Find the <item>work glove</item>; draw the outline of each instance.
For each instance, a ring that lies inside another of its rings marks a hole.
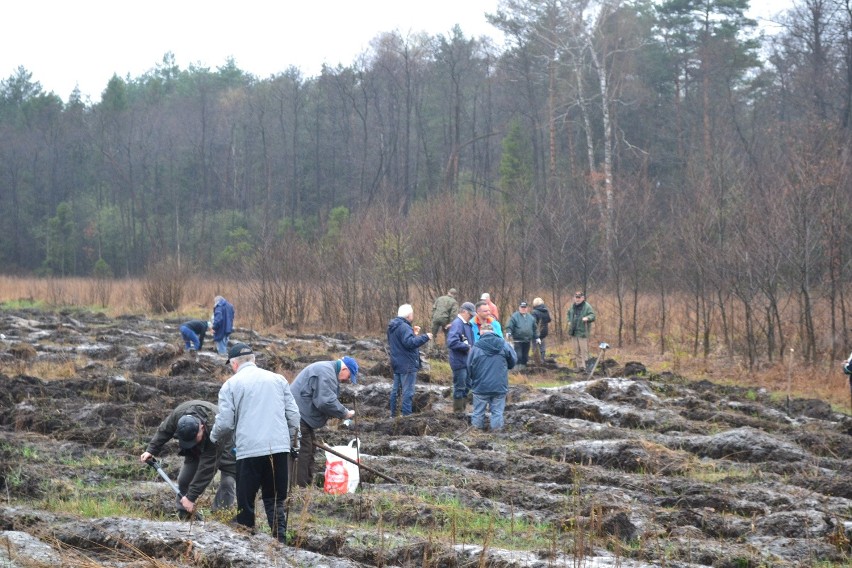
[[[541,344],[541,338],[536,338],[536,344],[539,345]]]
[[[300,449],[300,431],[291,436],[290,446],[291,450],[291,453],[297,453]]]

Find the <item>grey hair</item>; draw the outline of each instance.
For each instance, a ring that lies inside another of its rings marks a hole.
[[[413,314],[413,307],[409,304],[404,304],[399,306],[398,313],[398,317],[407,318]]]
[[[248,362],[255,363],[255,356],[254,352],[249,354],[243,355],[236,357],[230,359],[231,362],[237,362],[238,366]]]
[[[224,300],[223,296],[219,295],[218,295],[214,297],[214,303],[217,303]]]

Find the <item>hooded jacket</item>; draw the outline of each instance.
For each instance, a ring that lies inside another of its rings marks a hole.
[[[545,304],[540,304],[532,309],[532,315],[537,319],[539,336],[542,340],[547,337],[549,332],[549,324],[552,320],[549,310]]]
[[[345,418],[349,410],[339,401],[340,384],[334,361],[321,361],[309,365],[298,374],[290,386],[291,391],[298,406],[301,420],[312,428],[317,429],[325,425],[329,417]]]
[[[475,344],[471,351],[468,362],[469,375],[471,380],[473,393],[480,395],[506,394],[508,390],[508,370],[513,368],[518,360],[513,348],[502,338],[493,333],[485,333]]]
[[[188,487],[186,496],[191,501],[195,503],[212,480],[216,472],[217,468],[232,475],[236,474],[235,458],[232,452],[233,440],[232,436],[225,436],[218,445],[210,440],[210,433],[215,425],[215,418],[218,410],[216,405],[202,400],[190,400],[179,405],[163,420],[156,433],[147,446],[146,451],[155,456],[159,455],[164,445],[176,435],[178,422],[183,415],[192,415],[205,425],[205,432],[202,440],[196,447],[189,450],[180,450],[179,455],[197,455],[199,463],[195,474]]]
[[[426,334],[420,335],[414,335],[412,324],[408,319],[401,317],[396,317],[389,322],[387,335],[390,352],[390,361],[394,374],[406,374],[415,372],[421,367],[419,348],[430,340]]]
[[[237,460],[280,453],[289,452],[291,439],[299,429],[300,414],[288,383],[283,376],[257,367],[254,363],[246,362],[241,364],[236,373],[224,383],[220,389],[218,398],[219,402],[215,425],[211,430],[211,439],[216,441],[233,431]]]

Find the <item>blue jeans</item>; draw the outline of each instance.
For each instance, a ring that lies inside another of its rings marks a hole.
[[[228,347],[229,335],[225,335],[223,339],[219,341],[215,341],[216,346],[218,354],[221,355],[226,356],[228,352]]]
[[[180,331],[185,343],[185,349],[191,349],[200,350],[200,341],[198,335],[191,329],[185,325],[180,326]]]
[[[409,373],[394,373],[393,385],[390,397],[390,403],[391,417],[396,417],[397,399],[401,393],[402,400],[401,403],[401,412],[402,416],[409,416],[412,412],[412,405],[415,388],[416,375],[416,371]]]
[[[469,377],[468,369],[465,366],[464,368],[458,369],[452,371],[453,377],[453,399],[461,399],[466,398],[470,390]]]
[[[484,419],[487,406],[490,408],[490,430],[497,431],[502,429],[504,425],[503,415],[506,399],[506,394],[473,394],[473,412],[471,418],[471,423],[473,427],[480,429],[484,429]]]

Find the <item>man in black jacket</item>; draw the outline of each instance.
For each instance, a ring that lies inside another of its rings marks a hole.
[[[184,497],[177,499],[178,515],[183,519],[189,518],[195,511],[197,500],[212,481],[218,467],[221,474],[220,482],[212,507],[213,511],[234,506],[236,501],[235,492],[235,479],[236,471],[235,458],[233,452],[233,437],[229,436],[218,444],[211,442],[209,435],[212,430],[218,410],[217,405],[201,400],[191,400],[178,405],[160,425],[140,459],[144,463],[159,454],[165,444],[173,437],[177,438],[180,446],[179,454],[185,458],[176,483]]]

